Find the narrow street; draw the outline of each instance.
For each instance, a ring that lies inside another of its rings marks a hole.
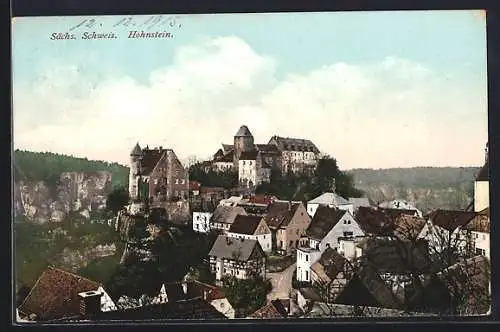
[[[289,294],[292,287],[292,280],[293,274],[296,268],[296,263],[294,263],[284,271],[275,273],[268,273],[267,276],[271,281],[273,288],[271,292],[267,296],[268,300],[289,298]]]

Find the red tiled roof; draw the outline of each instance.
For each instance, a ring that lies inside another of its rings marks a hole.
[[[160,160],[162,156],[166,151],[167,150],[161,149],[163,150],[153,149],[143,149],[143,156],[141,162],[141,167],[142,165],[141,171],[142,175],[149,175],[153,170],[156,166]]]
[[[262,307],[248,317],[248,318],[269,319],[279,319],[286,318],[287,316],[286,310],[283,305],[283,303],[279,300],[273,300],[263,307]]]
[[[256,231],[262,219],[262,216],[246,215],[237,215],[234,221],[230,227],[229,232],[239,234],[253,235]]]
[[[269,205],[268,211],[264,219],[267,224],[270,228],[276,229],[282,227],[287,227],[292,219],[301,203],[293,202],[292,203],[280,201],[276,201]]]
[[[36,314],[38,320],[47,320],[63,318],[78,315],[80,311],[80,300],[77,293],[89,291],[95,291],[99,288],[100,284],[80,276],[57,268],[50,267],[44,271],[24,301],[19,308],[20,312],[28,316],[32,314]]]

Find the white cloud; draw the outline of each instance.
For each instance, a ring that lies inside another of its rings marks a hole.
[[[266,143],[273,134],[309,138],[322,150],[336,157],[343,168],[430,165],[468,165],[481,163],[483,146],[487,138],[486,117],[486,98],[481,89],[468,87],[468,83],[440,77],[423,65],[406,60],[389,57],[376,63],[359,65],[336,63],[301,74],[290,73],[280,81],[275,78],[276,60],[257,53],[238,37],[220,37],[195,45],[188,45],[178,49],[172,64],[151,73],[149,84],[143,85],[126,76],[112,78],[105,76],[98,82],[75,64],[46,66],[32,86],[16,86],[14,93],[14,145],[19,148],[33,150],[47,150],[125,163],[135,142],[157,146],[172,147],[181,158],[193,155],[205,157],[215,152],[222,143],[231,143],[233,135],[241,124],[247,124],[258,142]]]

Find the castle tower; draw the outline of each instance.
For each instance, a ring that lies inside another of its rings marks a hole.
[[[238,169],[239,158],[240,158],[242,152],[252,151],[254,148],[254,138],[246,125],[242,125],[237,132],[234,137],[234,154],[233,158],[234,168]]]
[[[142,150],[138,142],[133,149],[130,154],[130,161],[129,184],[129,195],[131,200],[137,199],[138,195],[138,173],[140,169],[140,163],[142,156]]]

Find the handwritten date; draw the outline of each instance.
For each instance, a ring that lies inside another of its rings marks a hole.
[[[112,26],[113,28],[120,27],[127,27],[144,28],[148,29],[154,27],[167,26],[171,28],[180,28],[181,24],[179,23],[177,18],[173,16],[157,15],[154,15],[146,17],[139,17],[133,16],[123,17],[117,20]],[[99,20],[99,18],[91,18],[83,20],[69,29],[70,32],[80,28],[91,29],[102,28],[103,26],[102,21]]]

